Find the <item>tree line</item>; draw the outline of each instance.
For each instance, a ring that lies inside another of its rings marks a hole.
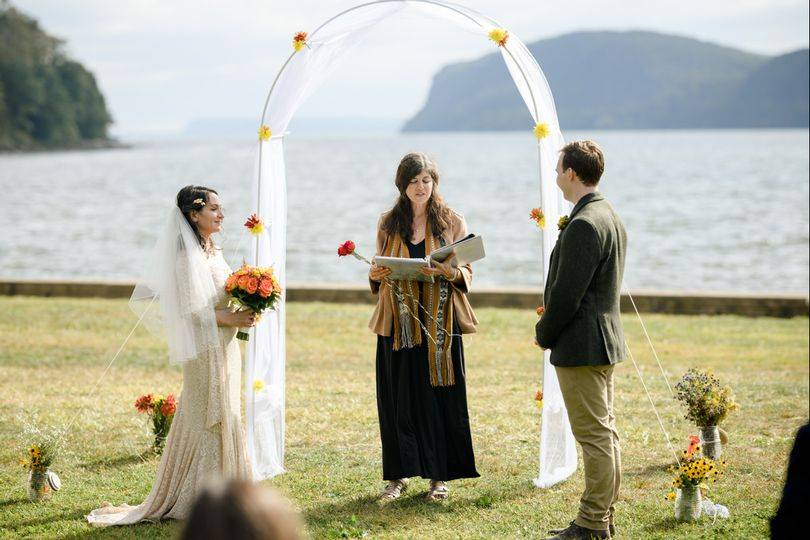
[[[25,150],[47,148],[60,148],[80,146],[90,141],[108,141],[107,130],[113,120],[92,73],[79,63],[69,58],[62,49],[64,42],[44,32],[35,20],[17,10],[6,0],[0,0],[0,150]]]

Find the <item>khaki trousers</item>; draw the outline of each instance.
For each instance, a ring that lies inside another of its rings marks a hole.
[[[614,506],[618,496],[621,478],[621,462],[619,442],[613,407],[614,396],[613,365],[599,366],[555,367],[574,438],[582,446],[585,478],[585,489],[580,501],[580,507],[575,523],[586,528],[596,530],[606,530],[613,521]]]

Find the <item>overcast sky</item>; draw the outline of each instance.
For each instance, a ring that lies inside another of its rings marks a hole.
[[[11,0],[13,5],[37,19],[46,31],[67,40],[67,51],[94,72],[115,119],[114,133],[127,135],[177,131],[196,118],[257,118],[270,83],[290,51],[290,38],[297,30],[310,30],[342,9],[358,4],[359,0],[76,0]],[[455,0],[496,19],[527,43],[581,29],[644,29],[694,37],[759,53],[777,54],[808,46],[808,0],[558,0]],[[475,58],[493,51],[490,43],[465,32],[425,18],[417,13],[397,18],[381,27],[301,109],[299,116],[408,118],[424,104],[433,74],[446,63]]]

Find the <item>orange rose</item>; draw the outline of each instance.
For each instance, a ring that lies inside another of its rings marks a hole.
[[[237,283],[239,288],[243,290],[248,290],[248,285],[250,278],[246,275],[242,275],[238,277]]]
[[[262,297],[266,298],[270,296],[274,290],[273,283],[271,279],[261,279],[259,286],[259,292]]]
[[[233,289],[237,284],[237,277],[234,273],[228,277],[226,281],[225,288],[227,292],[231,292]]]
[[[249,294],[253,294],[257,291],[259,284],[259,279],[255,277],[249,277],[247,281],[247,285],[245,289]]]

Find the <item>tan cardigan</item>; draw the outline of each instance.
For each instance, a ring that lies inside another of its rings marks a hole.
[[[454,310],[454,316],[462,334],[475,333],[478,322],[466,295],[470,288],[472,280],[472,267],[468,264],[459,267],[461,278],[456,282],[451,283],[451,292]],[[372,293],[377,295],[377,304],[368,326],[374,333],[384,336],[390,336],[392,332],[394,308],[390,294],[379,294],[381,288],[389,287],[387,284],[369,280]],[[468,235],[465,219],[460,215],[451,211],[450,226],[442,235],[445,245],[462,239]],[[383,214],[378,222],[377,229],[376,254],[381,255],[386,252],[388,235],[379,227],[387,214]]]

